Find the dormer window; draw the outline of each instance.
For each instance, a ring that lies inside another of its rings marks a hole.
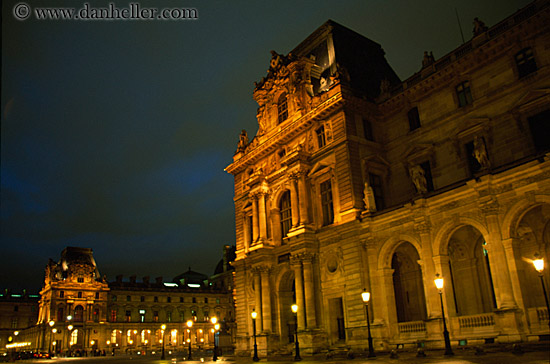
[[[279,97],[278,102],[278,122],[279,124],[285,121],[288,117],[288,106],[286,93],[284,93]]]

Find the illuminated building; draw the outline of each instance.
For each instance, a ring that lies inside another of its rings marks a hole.
[[[109,282],[100,274],[91,249],[70,247],[64,249],[58,262],[50,260],[45,271],[45,282],[40,294],[38,317],[30,328],[21,331],[19,341],[30,342],[29,350],[50,351],[65,355],[94,350],[102,352],[119,354],[138,353],[145,355],[160,352],[163,339],[168,352],[181,354],[188,345],[186,340],[190,337],[193,347],[214,348],[211,317],[216,317],[220,321],[222,330],[219,334],[219,341],[222,347],[232,347],[232,337],[234,330],[234,309],[232,293],[232,268],[228,266],[234,251],[229,245],[223,248],[225,257],[218,266],[213,279],[190,270],[177,277],[171,282],[164,282],[161,276],[153,280],[145,276],[139,282],[134,275],[124,281],[122,276],[117,276],[115,281]],[[187,330],[186,320],[194,320],[193,330]],[[163,332],[161,325],[166,325]]]
[[[243,130],[232,163],[226,169],[235,180],[236,247],[235,274],[236,298],[237,352],[251,356],[253,344],[251,311],[256,311],[257,340],[260,356],[291,351],[295,324],[305,354],[340,348],[366,349],[367,345],[366,310],[360,296],[364,289],[370,293],[369,316],[375,350],[389,350],[397,345],[443,347],[440,295],[433,282],[437,272],[445,279],[442,295],[452,345],[513,342],[536,340],[549,334],[548,315],[538,277],[530,262],[538,252],[548,262],[550,255],[550,48],[549,1],[536,1],[488,29],[477,18],[472,39],[438,60],[426,52],[419,72],[401,82],[385,59],[381,46],[334,22],[326,22],[286,56],[273,52],[267,76],[255,85],[254,98],[258,104],[258,130],[252,141]],[[296,321],[290,308],[294,302],[298,305]]]

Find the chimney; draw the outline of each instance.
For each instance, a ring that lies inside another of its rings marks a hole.
[[[122,283],[123,275],[117,275],[116,278],[116,283]]]
[[[163,283],[163,277],[156,277],[156,284],[158,285],[162,285]]]
[[[150,277],[148,276],[146,276],[142,278],[143,283],[147,285],[149,285]]]
[[[130,283],[135,284],[136,282],[136,275],[131,275],[129,279],[130,279]]]

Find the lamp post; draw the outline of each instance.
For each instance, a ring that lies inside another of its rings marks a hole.
[[[257,362],[259,360],[257,348],[256,333],[256,324],[257,312],[253,309],[252,313],[251,311],[251,315],[253,326],[253,330],[254,346],[254,350],[253,361]]]
[[[367,292],[365,288],[361,294],[361,296],[366,308],[367,323],[368,335],[368,340],[369,352],[368,357],[376,357],[373,346],[373,340],[371,334],[370,326],[369,311],[368,307],[370,299],[370,292]]]
[[[188,343],[188,352],[189,350],[188,360],[192,360],[192,353],[191,332],[190,330],[193,325],[193,321],[192,320],[188,320],[187,323],[186,323],[189,329],[188,330],[189,334]]]
[[[165,324],[161,325],[162,346],[161,359],[162,360],[166,359],[165,358],[165,337],[164,333],[166,328],[166,325]]]
[[[72,339],[72,335],[73,325],[69,324],[67,327],[67,337],[68,335],[67,342],[67,351],[68,356],[71,356],[71,349],[72,347],[71,343]]]
[[[52,336],[52,332],[50,332],[50,337],[48,349],[48,354],[51,358],[51,352]],[[48,322],[48,325],[51,327],[53,327],[55,323],[52,319],[51,321]]]
[[[217,322],[217,318],[216,317],[212,317],[211,321],[214,326],[213,332],[214,348],[213,356],[212,360],[215,361],[219,360],[218,359],[217,354],[216,333],[219,330],[220,326]]]
[[[537,253],[535,256],[535,260],[533,260],[533,264],[535,268],[535,269],[539,274],[539,276],[541,283],[546,304],[548,314],[550,315],[550,306],[547,294],[543,276],[544,265],[544,261]],[[550,319],[548,323],[550,327]]]
[[[446,324],[444,309],[442,294],[442,290],[444,285],[444,279],[437,273],[434,281],[437,289],[439,290],[440,300],[442,312],[443,327],[443,331],[445,346],[445,351],[444,355],[450,356],[454,354],[451,347],[449,335]]]
[[[297,317],[298,305],[294,303],[291,307],[292,312],[294,313],[296,325],[295,326],[295,357],[295,361],[299,361],[303,359],[300,356],[299,348],[298,333],[298,321]]]

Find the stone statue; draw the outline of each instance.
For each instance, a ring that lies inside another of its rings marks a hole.
[[[473,32],[474,36],[480,35],[488,30],[488,28],[484,23],[484,22],[475,17],[473,22],[474,26]]]
[[[365,181],[364,188],[364,192],[363,190],[364,196],[363,201],[365,206],[365,210],[369,212],[375,212],[377,211],[374,194],[372,187],[366,182]]]
[[[425,51],[422,63],[422,66],[423,68],[431,65],[435,62],[435,60],[432,52],[428,53],[429,52]]]
[[[425,175],[425,171],[423,169],[420,165],[415,165],[411,167],[410,166],[409,171],[412,181],[414,184],[416,188],[417,192],[422,194],[427,192],[427,183]]]
[[[482,169],[489,169],[490,167],[490,162],[487,155],[486,146],[483,138],[481,137],[476,136],[474,137],[473,146],[473,155],[477,161],[481,166]]]
[[[237,152],[241,152],[245,150],[249,142],[248,137],[246,130],[243,129],[240,134],[239,139],[237,150]]]

